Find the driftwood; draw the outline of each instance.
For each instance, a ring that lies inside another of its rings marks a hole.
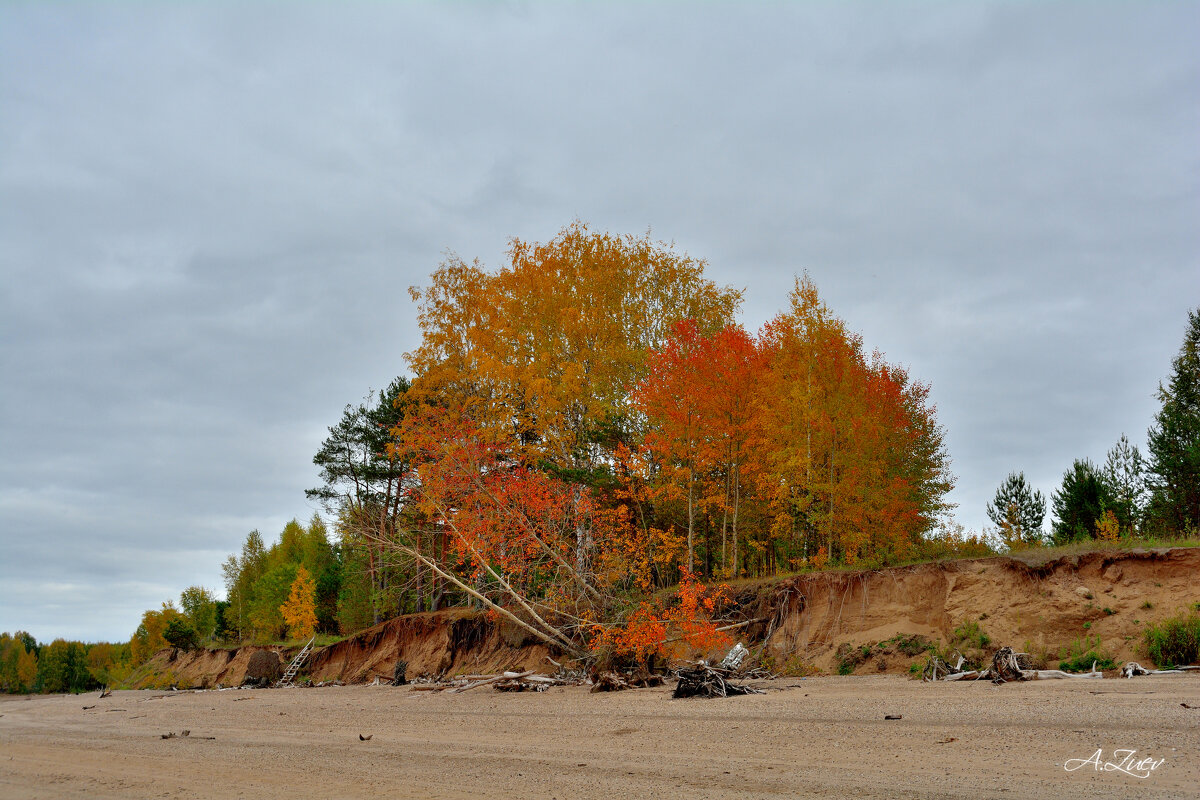
[[[954,667],[934,656],[923,673],[923,680],[930,681],[990,680],[996,684],[1017,681],[1060,679],[1103,679],[1103,673],[1096,670],[1094,662],[1091,672],[1083,673],[1070,673],[1059,670],[1038,670],[1032,668],[1032,660],[1028,653],[1017,653],[1010,647],[1003,647],[994,652],[990,668],[979,670],[961,670],[964,660],[960,654],[957,663]]]
[[[1136,676],[1153,675],[1178,674],[1183,674],[1188,671],[1193,671],[1200,670],[1200,666],[1193,665],[1176,667],[1169,669],[1146,669],[1136,662],[1128,662],[1121,669],[1120,674],[1125,678],[1131,678]]]
[[[454,693],[460,693],[480,686],[493,684],[505,680],[511,680],[528,677],[535,673],[531,670],[520,673],[512,672],[505,672],[500,675],[474,681],[462,686],[456,688],[451,691]]]
[[[679,670],[679,680],[671,697],[676,698],[697,697],[725,697],[750,694],[763,694],[763,690],[746,685],[735,684],[728,681],[729,671],[712,667],[702,662],[695,666]]]
[[[590,691],[592,693],[618,691],[635,688],[645,688],[663,685],[664,681],[661,675],[648,673],[623,674],[615,672],[604,672],[597,676]]]
[[[741,666],[747,655],[749,655],[749,651],[745,646],[738,642],[726,655],[719,665],[719,669],[729,671],[737,671]]]

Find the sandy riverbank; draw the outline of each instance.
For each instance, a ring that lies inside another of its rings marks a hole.
[[[902,798],[1193,798],[1200,784],[1200,711],[1180,705],[1200,706],[1200,675],[1127,680],[1051,681],[1023,684],[923,684],[895,676],[808,678],[762,682],[768,694],[720,700],[671,700],[669,687],[592,696],[582,687],[556,688],[544,693],[502,694],[485,687],[461,694],[430,693],[383,686],[208,692],[123,691],[101,700],[96,695],[8,697],[0,701],[0,795],[6,798],[107,797],[551,798],[668,797],[708,798],[807,797]],[[1166,760],[1144,780],[1087,766],[1070,773],[1063,768],[1068,759],[1086,759],[1099,748],[1107,762],[1119,748]],[[161,733],[191,731],[188,738],[161,739]]]

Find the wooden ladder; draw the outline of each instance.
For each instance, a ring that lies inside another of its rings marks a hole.
[[[315,634],[311,640],[305,645],[297,656],[291,661],[280,680],[276,684],[277,687],[290,687],[294,685],[292,681],[300,669],[310,652],[315,641]]]

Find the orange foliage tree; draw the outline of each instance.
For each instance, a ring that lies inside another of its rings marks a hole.
[[[823,302],[809,277],[797,280],[787,307],[755,337],[731,322],[741,294],[705,280],[702,263],[642,237],[616,237],[574,223],[545,244],[511,241],[507,264],[496,272],[452,257],[433,274],[430,287],[410,290],[418,304],[422,344],[407,356],[416,374],[404,422],[394,430],[389,453],[411,471],[401,480],[414,513],[406,528],[376,534],[422,569],[556,648],[580,654],[599,639],[639,658],[655,652],[651,641],[716,629],[694,589],[703,578],[760,574],[828,563],[885,562],[903,557],[934,531],[953,480],[928,387],[865,346]],[[673,584],[680,568],[686,576],[677,593],[676,613],[637,604],[637,594]],[[596,624],[624,616],[621,632]],[[686,617],[710,622],[690,633]],[[419,543],[441,540],[441,552]]]

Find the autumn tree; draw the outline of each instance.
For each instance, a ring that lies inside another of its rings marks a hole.
[[[316,612],[323,630],[336,630],[337,606],[341,576],[341,565],[337,553],[328,541],[326,529],[319,516],[314,516],[307,527],[293,519],[284,526],[278,541],[267,548],[257,530],[248,535],[241,557],[230,556],[225,565],[225,578],[229,593],[229,608],[235,612],[225,615],[236,620],[239,636],[265,642],[280,639],[286,632],[287,625],[278,609],[287,599],[299,567],[303,566],[314,580]]]
[[[317,622],[315,598],[315,585],[308,571],[301,565],[296,570],[295,578],[291,585],[287,601],[279,607],[280,612],[287,626],[289,637],[293,639],[307,639],[313,635]]]
[[[860,339],[820,300],[815,286],[807,276],[797,280],[788,309],[764,326],[762,345],[768,366],[762,382],[764,437],[772,445],[766,459],[775,510],[773,528],[777,541],[797,543],[806,557],[854,562],[865,556],[895,557],[903,554],[933,527],[949,506],[944,497],[953,485],[943,431],[928,400],[929,386],[911,380],[905,370],[886,362],[878,352],[867,357]]]
[[[640,440],[639,420],[628,393],[645,376],[648,351],[662,346],[675,322],[692,318],[703,332],[717,330],[730,319],[740,300],[740,291],[719,287],[703,277],[704,263],[648,238],[597,233],[577,221],[545,244],[511,240],[506,265],[494,273],[452,256],[433,274],[430,287],[410,290],[418,304],[423,343],[407,356],[417,376],[412,390],[420,397],[458,409],[494,434],[511,438],[517,459],[551,470],[576,487],[576,495],[582,504],[585,488],[607,479],[615,446]],[[579,513],[575,556],[576,570],[587,571],[595,542],[588,517]]]
[[[143,615],[142,620],[130,641],[132,663],[136,666],[143,663],[159,650],[169,646],[164,636],[167,625],[172,621],[185,619],[172,602],[164,602],[160,610],[148,610]]]
[[[648,374],[640,383],[634,397],[635,407],[647,418],[649,430],[646,437],[646,446],[669,464],[679,467],[685,484],[687,541],[684,568],[690,571],[695,568],[694,541],[697,472],[707,468],[707,459],[701,464],[702,443],[707,422],[703,408],[706,398],[698,381],[705,367],[703,339],[694,320],[682,320],[673,327],[672,334],[659,350],[651,351],[648,361]],[[705,449],[704,456],[711,454]]]
[[[729,325],[706,336],[693,320],[684,320],[673,326],[672,333],[662,347],[649,353],[647,374],[634,393],[634,404],[647,420],[646,447],[669,467],[674,466],[682,477],[687,513],[687,553],[684,569],[695,570],[696,515],[698,500],[720,512],[720,565],[723,572],[730,563],[730,574],[737,573],[738,533],[746,472],[757,450],[759,429],[755,399],[763,365],[756,343],[740,326]]]
[[[20,693],[32,691],[37,677],[37,664],[36,645],[30,642],[33,638],[19,630],[14,636],[5,632],[0,635],[0,690],[11,693]]]

